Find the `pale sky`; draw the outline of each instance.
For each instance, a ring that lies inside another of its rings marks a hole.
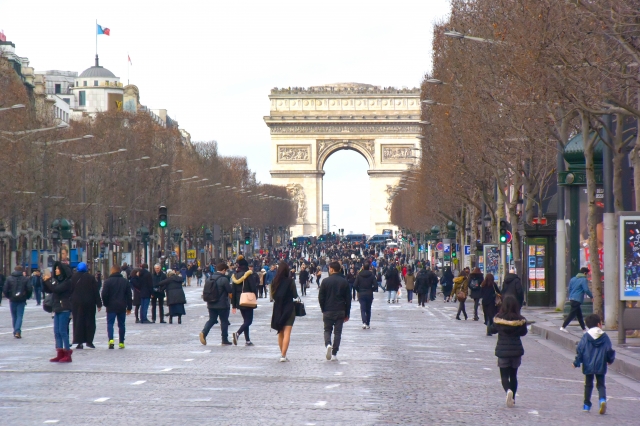
[[[28,58],[36,71],[53,70],[81,71],[93,65],[95,53],[95,22],[111,30],[111,36],[98,36],[99,62],[127,83],[127,53],[134,64],[129,68],[129,81],[140,88],[140,102],[151,108],[165,108],[196,141],[217,140],[222,154],[246,156],[259,181],[270,182],[270,135],[262,117],[269,114],[268,94],[273,87],[310,86],[341,82],[357,82],[383,86],[418,87],[425,72],[430,69],[432,25],[448,13],[448,0],[410,0],[378,1],[342,0],[305,1],[295,0],[249,1],[155,0],[66,1],[30,0],[27,8],[24,1],[0,0],[0,28],[16,46],[16,54]],[[328,189],[353,179],[353,186],[367,187],[366,162],[361,161],[357,167],[350,167],[349,156],[338,153],[327,162],[333,170],[325,176],[325,203]],[[366,232],[368,221],[353,220],[332,206],[332,223],[343,223],[345,231]]]

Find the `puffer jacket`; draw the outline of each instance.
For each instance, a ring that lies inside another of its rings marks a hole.
[[[61,272],[61,276],[55,276],[50,279],[43,281],[44,289],[45,293],[53,293],[53,312],[58,313],[72,310],[71,296],[72,294],[72,286],[71,281],[72,273],[71,269],[68,265],[58,261],[53,265],[54,276],[56,268],[59,268]]]
[[[360,295],[372,295],[377,288],[378,287],[375,275],[369,270],[363,270],[359,272],[355,280],[354,287]]]
[[[167,305],[184,304],[186,303],[186,297],[183,289],[181,277],[177,275],[173,275],[160,283],[160,291],[166,292]]]
[[[245,292],[253,292],[258,298],[258,285],[259,277],[251,271],[247,270],[248,271],[238,271],[233,274],[231,278],[232,286],[232,299],[231,301],[233,308],[250,309],[254,309],[256,308],[243,307],[239,307],[241,294]]]
[[[611,342],[607,334],[597,327],[588,330],[582,337],[576,349],[576,357],[573,364],[576,368],[582,365],[583,374],[607,374],[607,365],[613,363],[615,359],[615,350],[613,350]]]
[[[450,295],[452,297],[456,297],[459,292],[462,291],[467,297],[468,293],[468,282],[466,277],[462,276],[458,277],[457,277],[453,279],[454,284],[453,289]]]
[[[400,280],[399,273],[396,268],[392,267],[388,269],[386,275],[385,273],[386,287],[387,291],[397,291],[400,287]]]
[[[498,337],[494,355],[499,358],[505,358],[518,357],[524,355],[524,349],[520,338],[528,333],[525,317],[519,317],[518,319],[510,320],[501,318],[499,313],[494,319],[489,331],[494,334],[497,333]]]

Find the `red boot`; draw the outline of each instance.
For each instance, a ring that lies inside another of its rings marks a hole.
[[[57,353],[57,356],[54,358],[50,359],[50,362],[59,362],[64,356],[64,351],[63,349],[58,348],[56,349]]]
[[[72,362],[72,360],[71,356],[73,351],[70,349],[68,350],[63,350],[64,354],[63,358],[60,359],[59,362]]]

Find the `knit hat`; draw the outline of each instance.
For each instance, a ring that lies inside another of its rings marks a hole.
[[[80,272],[87,272],[88,270],[87,264],[84,262],[80,262],[77,266],[77,271]]]
[[[236,262],[240,268],[248,269],[248,263],[244,256],[240,255],[237,258]]]

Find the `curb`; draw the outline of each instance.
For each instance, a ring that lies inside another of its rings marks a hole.
[[[546,340],[550,340],[561,347],[574,353],[580,338],[568,333],[560,332],[556,326],[546,326],[539,324],[531,324],[531,332],[539,335]],[[625,355],[620,354],[617,350],[615,362],[607,368],[620,374],[631,378],[640,382],[640,361]],[[613,349],[616,349],[615,344]]]

